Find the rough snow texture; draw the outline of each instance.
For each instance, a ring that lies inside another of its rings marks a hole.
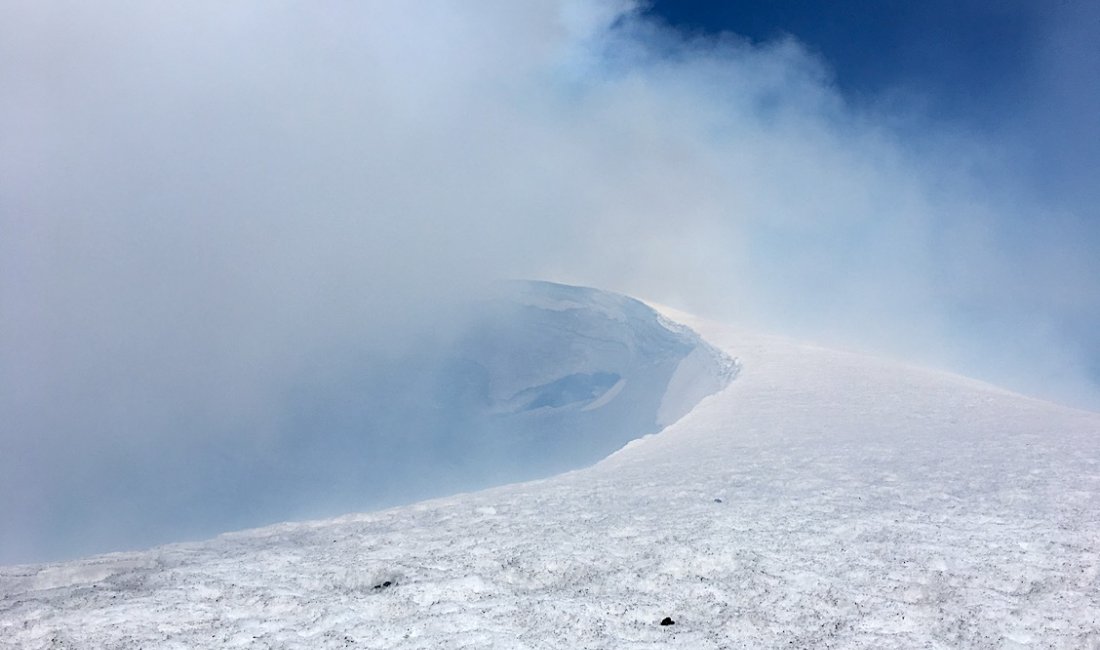
[[[197,543],[59,564],[0,568],[0,647],[9,648],[752,648],[1100,648],[1100,416],[1036,401],[962,378],[693,322],[707,339],[741,361],[740,376],[665,431],[636,441],[593,468],[548,479],[329,521],[275,526]]]

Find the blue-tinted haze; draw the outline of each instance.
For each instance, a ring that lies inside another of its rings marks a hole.
[[[159,3],[42,1],[0,3],[0,512],[0,562],[141,544],[256,523],[232,497],[238,480],[253,494],[283,490],[280,471],[266,471],[289,435],[320,451],[354,411],[351,398],[326,388],[347,366],[349,350],[370,367],[383,368],[460,336],[463,306],[499,278],[543,278],[617,290],[744,324],[948,368],[1039,396],[1100,410],[1100,199],[1099,6],[1093,2],[656,3],[647,8],[627,1],[333,2],[174,0]],[[556,402],[606,388],[614,371],[579,372],[540,398]],[[301,517],[378,502],[334,493],[263,518]],[[380,382],[370,400],[418,407],[405,385]],[[422,485],[390,483],[387,503],[423,496]],[[140,532],[117,543],[133,512]],[[265,471],[235,475],[242,457]]]

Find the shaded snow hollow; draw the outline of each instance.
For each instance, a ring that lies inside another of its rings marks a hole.
[[[953,648],[1100,648],[1100,416],[1033,400],[959,377],[741,331],[679,315],[675,317],[742,366],[737,379],[660,433],[633,442],[595,466],[547,479],[325,521],[278,525],[210,540],[59,564],[0,568],[0,647],[9,648],[346,648]],[[565,384],[550,391],[563,400],[584,390]],[[615,387],[592,372],[593,391]]]
[[[494,295],[470,305],[455,324],[447,324],[448,335],[390,359],[370,358],[300,386],[293,401],[305,420],[289,437],[300,441],[285,448],[302,479],[295,492],[319,491],[312,501],[346,506],[332,514],[363,508],[363,495],[380,495],[386,505],[547,476],[592,465],[638,436],[654,433],[688,413],[702,398],[721,389],[737,374],[736,363],[693,332],[660,316],[654,309],[634,299],[597,290],[545,282],[511,282],[500,286]],[[343,500],[332,499],[330,476],[338,476]]]
[[[266,415],[221,434],[195,435],[196,444],[169,445],[171,438],[150,430],[143,451],[103,443],[105,458],[123,466],[126,471],[90,471],[110,464],[102,459],[75,478],[67,475],[22,486],[18,498],[0,499],[0,563],[64,560],[94,553],[142,548],[289,520],[313,519],[412,503],[424,499],[550,476],[596,463],[634,438],[655,432],[682,416],[705,396],[722,388],[736,371],[735,364],[691,331],[662,319],[653,309],[626,296],[544,282],[509,282],[496,287],[492,295],[443,308],[412,344],[392,348],[376,341],[334,343],[331,350],[316,353],[303,367],[272,378]]]

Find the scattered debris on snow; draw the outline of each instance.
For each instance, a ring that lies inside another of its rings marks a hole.
[[[326,521],[286,524],[221,536],[212,540],[48,565],[0,567],[0,648],[476,648],[920,648],[1100,648],[1100,416],[1033,400],[959,377],[748,333],[681,318],[742,365],[736,379],[664,431],[629,445],[594,467],[543,480]]]

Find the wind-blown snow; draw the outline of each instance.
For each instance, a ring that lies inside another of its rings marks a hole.
[[[737,378],[662,432],[635,441],[594,467],[548,479],[327,521],[283,525],[226,535],[213,540],[59,564],[0,568],[0,647],[511,648],[934,648],[1100,648],[1100,415],[1044,403],[955,376],[741,331],[677,316],[741,365]],[[676,625],[658,625],[668,615]]]

